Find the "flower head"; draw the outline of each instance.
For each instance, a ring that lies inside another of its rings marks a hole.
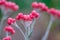
[[[33,18],[38,18],[39,17],[39,13],[38,13],[34,10],[33,10],[30,15],[30,16],[33,20]]]
[[[16,17],[17,20],[23,19],[23,13],[18,13],[18,15]]]
[[[52,15],[56,15],[57,11],[56,9],[52,8],[48,10],[48,13]]]
[[[6,31],[12,34],[16,33],[14,32],[16,31],[12,28],[14,27],[9,26],[5,26],[4,30],[6,33]]]
[[[48,7],[43,3],[39,2],[38,4],[40,9],[43,11],[47,11],[48,9]]]
[[[24,15],[23,18],[23,20],[27,21],[31,21],[32,20],[30,16],[31,15]]]
[[[7,23],[10,25],[14,23],[15,21],[16,20],[12,18],[8,18]]]
[[[2,39],[3,40],[11,40],[11,36],[8,36]]]
[[[19,6],[14,3],[9,1],[8,3],[7,0],[4,4],[5,8],[12,9],[10,10],[17,11],[19,8]]]
[[[32,8],[39,8],[39,7],[37,2],[33,2],[32,4]]]

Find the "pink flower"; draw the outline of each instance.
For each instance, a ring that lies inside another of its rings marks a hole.
[[[12,18],[8,18],[7,23],[10,25],[14,23],[15,21],[16,20]]]
[[[39,13],[38,13],[34,10],[33,10],[30,15],[30,16],[33,20],[33,18],[38,18],[39,17]]]
[[[16,33],[15,32],[15,30],[10,26],[5,26],[4,30],[6,33],[6,31],[11,33],[12,34]]]
[[[24,15],[23,20],[27,21],[31,21],[32,20],[30,16],[31,15]]]
[[[42,11],[46,11],[47,12],[48,11],[48,7],[47,6],[43,6],[41,9]]]
[[[47,11],[48,9],[48,8],[45,4],[40,2],[39,4],[38,2],[39,8],[43,11]]]
[[[47,6],[43,3],[39,2],[38,4],[39,8],[42,8],[43,6]]]
[[[7,0],[4,4],[6,8],[10,9],[14,11],[17,11],[19,8],[19,6],[12,2],[7,2]]]
[[[56,15],[57,14],[57,10],[53,8],[52,8],[48,10],[48,13],[52,15]]]
[[[2,39],[3,40],[11,40],[11,36],[9,36]]]
[[[23,19],[23,13],[18,13],[18,15],[16,17],[17,20]]]
[[[32,8],[39,8],[39,7],[37,2],[33,2],[32,4]]]
[[[4,0],[0,0],[0,5],[2,5],[7,1]]]

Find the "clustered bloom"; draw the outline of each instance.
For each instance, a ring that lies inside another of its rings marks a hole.
[[[10,25],[14,23],[15,21],[16,20],[12,18],[8,18],[7,23]]]
[[[5,7],[5,9],[9,9],[15,11],[17,11],[19,9],[18,5],[17,5],[14,3],[9,1],[3,0],[1,0],[0,3],[1,8]]]
[[[15,29],[14,31],[13,27],[9,26],[5,26],[4,29],[4,31],[10,33],[11,34],[15,34]],[[11,37],[8,33],[7,35],[9,35],[5,37],[1,40],[11,40]]]
[[[14,34],[15,33],[15,29],[14,31],[13,27],[9,26],[5,26],[4,31],[7,32],[5,31],[12,33],[10,34]]]
[[[54,16],[58,16],[56,17],[60,18],[60,10],[58,10],[54,8],[49,8],[44,4],[46,3],[38,2],[40,3],[34,2],[32,4],[32,8],[37,9],[41,9],[39,10],[43,12],[44,11],[48,13],[49,14],[53,15]]]
[[[40,3],[34,2],[32,4],[32,8],[39,9],[42,11],[47,11],[48,9],[48,8],[44,3],[38,2]]]
[[[5,26],[4,29],[4,31],[10,33],[11,34],[15,34],[15,29],[14,31],[13,27],[9,26]],[[9,35],[4,38],[1,40],[11,40],[11,36]]]
[[[17,5],[14,3],[9,1],[8,3],[7,0],[4,4],[5,7],[14,11],[17,11],[19,9],[18,5]]]
[[[50,8],[48,11],[48,13],[54,16],[58,16],[56,17],[60,18],[60,11],[53,8]]]
[[[38,18],[39,17],[39,13],[37,13],[34,9],[29,15],[25,15],[22,13],[18,13],[18,15],[16,17],[17,21],[18,20],[30,21],[35,18]]]
[[[33,10],[30,15],[30,16],[33,20],[33,18],[38,18],[39,17],[39,13],[38,13],[34,10]]]

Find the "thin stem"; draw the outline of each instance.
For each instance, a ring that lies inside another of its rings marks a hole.
[[[31,21],[26,21],[24,25],[24,26],[26,30],[25,34],[26,38],[25,40],[30,40],[30,37],[29,36],[31,28],[30,27]]]
[[[31,32],[33,32],[34,25],[36,21],[36,19],[34,19],[31,25]]]
[[[0,36],[2,35],[2,31],[4,20],[4,18],[1,19],[0,28]],[[1,38],[2,37],[0,37],[0,38]]]
[[[7,31],[6,33],[6,37],[8,37],[9,33]]]
[[[1,35],[2,31],[4,20],[8,17],[4,15],[6,14],[4,13],[6,13],[3,6],[2,7],[1,9],[3,16],[1,20],[0,27],[0,33]]]
[[[41,40],[47,40],[51,27],[54,20],[54,17],[52,16],[50,16],[50,20],[46,31],[44,36],[43,36]]]
[[[31,29],[29,25],[28,30],[28,38],[30,34],[31,33]]]
[[[25,35],[21,28],[15,23],[14,22],[14,26],[19,29],[19,30],[23,35],[25,39],[26,39]]]
[[[6,16],[7,11],[5,11],[5,7],[3,5],[1,9],[3,16],[1,20],[0,27],[0,29],[1,31],[3,26],[4,20],[8,18],[7,14]]]
[[[27,27],[28,32],[27,30],[28,39],[30,39],[30,37],[33,31],[34,25],[36,21],[36,19],[32,20],[34,21],[30,21],[32,22],[28,27],[27,26],[24,27]],[[29,24],[25,24],[27,25]]]
[[[26,39],[24,40],[28,40],[28,28],[26,26],[26,32],[25,33]]]
[[[2,17],[1,21],[0,26],[3,26],[3,23],[5,19],[5,17]]]
[[[0,25],[0,35],[3,27],[4,20],[7,19],[5,18],[7,17],[2,17]]]
[[[24,27],[26,31],[25,23],[24,22],[26,21],[20,20],[21,23]]]

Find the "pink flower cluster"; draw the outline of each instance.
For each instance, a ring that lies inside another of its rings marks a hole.
[[[32,21],[32,19],[37,18],[39,17],[39,13],[38,13],[34,10],[28,15],[23,15],[23,13],[18,13],[18,15],[16,17],[17,20],[20,20],[21,19],[25,21]]]
[[[14,23],[15,21],[16,20],[12,18],[8,18],[7,23],[10,25]]]
[[[46,3],[40,3],[42,2],[36,3],[38,2],[33,2],[32,4],[32,8],[36,9],[40,9],[40,11],[44,11],[48,13],[49,14],[53,15],[54,16],[58,16],[56,17],[60,18],[60,10],[58,10],[54,8],[49,8],[44,4]]]
[[[50,8],[48,11],[48,13],[59,18],[60,18],[60,10],[57,10],[53,8]]]
[[[10,1],[2,0],[0,2],[0,6],[2,7],[3,6],[7,9],[12,9],[10,10],[17,11],[19,9],[18,5],[17,5],[14,3]]]
[[[10,26],[5,26],[4,30],[6,33],[6,31],[11,33],[12,34],[16,33],[15,32],[15,30]]]
[[[14,27],[9,26],[5,26],[4,31],[10,33],[10,34],[14,34],[15,32],[16,31],[12,28]],[[9,35],[4,38],[1,40],[11,40],[11,36]]]
[[[34,8],[39,9],[43,11],[47,11],[48,9],[48,8],[44,3],[38,2],[40,3],[34,2],[32,4],[32,8]]]

